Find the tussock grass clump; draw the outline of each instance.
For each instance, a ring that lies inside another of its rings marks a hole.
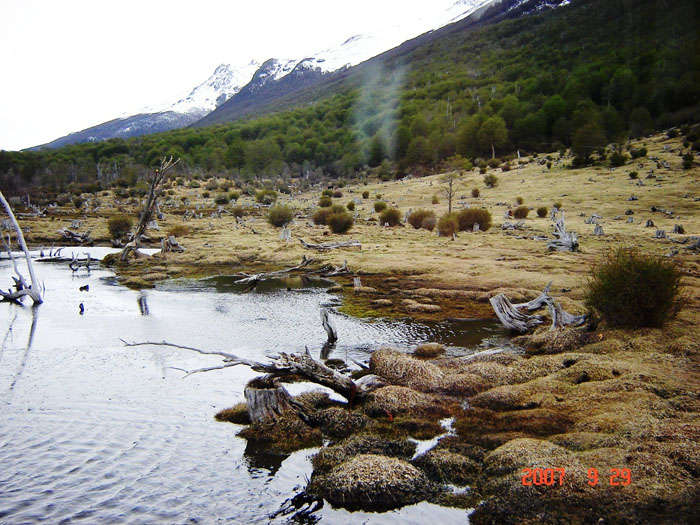
[[[354,201],[351,201],[347,203],[346,208],[350,211],[354,211],[355,209],[355,205]]]
[[[433,195],[431,201],[433,205],[439,204],[440,202],[440,200],[438,196],[437,195]]]
[[[602,263],[595,266],[585,284],[585,304],[589,309],[598,313],[611,326],[625,328],[661,327],[678,313],[684,302],[680,292],[681,284],[681,272],[672,261],[642,254],[635,250],[621,248],[608,254]]]
[[[435,213],[431,210],[422,209],[418,209],[410,214],[408,218],[408,222],[416,229],[423,227],[423,222],[426,218],[430,217],[435,218]]]
[[[538,207],[536,211],[538,217],[541,218],[545,218],[547,215],[549,210],[544,206],[540,207]]]
[[[243,207],[239,206],[234,206],[230,210],[233,216],[239,218],[245,215],[245,210]]]
[[[381,349],[374,352],[370,360],[370,368],[378,375],[393,383],[422,391],[429,391],[438,389],[442,385],[443,373],[438,367],[430,363],[416,359],[396,350],[386,349]]]
[[[132,225],[132,221],[131,217],[124,215],[118,215],[111,217],[108,221],[108,228],[110,235],[112,239],[120,239],[128,234],[131,229]]]
[[[288,223],[293,219],[294,213],[293,209],[286,205],[277,205],[270,208],[268,212],[267,220],[271,225],[279,227],[283,226]]]
[[[387,208],[382,211],[380,215],[380,223],[383,227],[386,223],[391,227],[397,226],[400,222],[401,219],[400,212],[397,208]],[[376,204],[375,207],[376,210]]]
[[[224,421],[242,425],[247,425],[251,423],[251,420],[248,412],[246,403],[239,403],[230,408],[222,410],[215,415],[215,419],[218,421]]]
[[[488,210],[480,208],[465,208],[456,215],[460,231],[472,231],[475,224],[479,224],[480,231],[486,231],[492,226],[492,215]]]
[[[445,349],[444,345],[437,343],[427,343],[419,345],[415,349],[413,355],[420,358],[434,358],[441,355],[445,354]]]
[[[473,198],[478,198],[480,195],[480,191],[478,188],[474,188],[471,190],[471,194]]]
[[[362,198],[365,199],[369,198],[369,196],[370,192],[368,190],[364,190],[362,193]]]
[[[325,195],[320,198],[319,203],[319,207],[323,208],[327,208],[331,207],[333,203],[331,197]]]
[[[328,207],[322,207],[315,212],[312,217],[314,223],[318,225],[326,225],[329,216],[333,214],[333,211]]]
[[[350,438],[342,443],[324,448],[310,458],[315,473],[321,473],[328,472],[357,454],[379,454],[390,457],[409,458],[415,453],[416,444],[407,440],[387,440],[375,436],[359,435]]]
[[[365,415],[342,407],[332,407],[321,411],[313,416],[314,423],[319,425],[324,434],[337,438],[342,438],[350,436],[354,432],[363,428],[368,424],[369,420]]]
[[[229,194],[227,193],[221,193],[216,196],[215,200],[215,204],[220,205],[225,205],[229,204],[230,200]]]
[[[307,425],[294,413],[283,415],[271,422],[253,424],[240,431],[237,435],[254,443],[266,446],[270,453],[281,454],[288,453],[305,448],[320,446],[323,441],[323,436],[319,429],[313,429]]]
[[[457,485],[466,485],[474,482],[480,470],[480,465],[476,462],[462,455],[443,449],[434,449],[416,459],[413,463],[427,473],[429,477],[442,484],[449,483]]]
[[[381,201],[375,201],[374,206],[374,208],[375,212],[379,213],[383,211],[387,208],[387,204],[385,202]]]
[[[526,219],[529,213],[529,209],[527,206],[521,205],[523,206],[518,206],[513,212],[513,217],[516,219]]]
[[[178,225],[174,225],[170,227],[167,231],[168,236],[182,237],[192,234],[192,229],[188,226],[180,224]]]
[[[378,511],[387,510],[421,501],[429,495],[432,489],[431,485],[424,473],[409,463],[400,459],[371,454],[361,454],[339,465],[324,476],[313,476],[306,490],[310,494],[322,497],[333,505],[353,510],[357,509]]]
[[[450,237],[454,234],[459,230],[459,223],[456,214],[444,214],[438,221],[437,226],[439,235],[443,237]]]

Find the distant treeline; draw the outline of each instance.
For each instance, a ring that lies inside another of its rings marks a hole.
[[[0,188],[10,193],[41,187],[48,193],[61,192],[69,185],[131,185],[164,156],[181,157],[179,168],[182,174],[219,175],[243,179],[296,176],[349,178],[370,167],[397,174],[442,167],[455,159],[500,156],[520,150],[544,152],[571,147],[581,160],[600,146],[684,123],[700,121],[700,8],[695,2],[675,0],[579,0],[566,7],[450,35],[423,46],[399,59],[386,59],[315,104],[253,119],[204,128],[189,128],[131,139],[80,144],[47,151],[0,152]]]

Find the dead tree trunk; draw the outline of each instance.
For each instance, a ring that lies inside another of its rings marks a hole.
[[[552,283],[550,282],[539,296],[530,302],[513,305],[503,293],[490,298],[490,302],[498,318],[505,327],[514,332],[525,333],[542,323],[542,317],[538,315],[527,315],[520,311],[524,309],[534,311],[546,305],[552,320],[551,330],[557,329],[568,325],[581,326],[587,319],[587,315],[574,315],[565,311],[558,302],[551,297],[548,293]]]
[[[555,214],[553,214],[554,225],[555,229],[554,234],[556,239],[549,241],[547,245],[549,250],[566,251],[577,251],[579,244],[575,232],[566,232],[564,213],[562,210],[561,214],[561,218],[557,219]]]
[[[22,230],[10,206],[0,190],[0,201],[5,209],[10,221],[16,230],[18,242],[24,252],[30,276],[31,286],[27,286],[25,281],[19,272],[16,264],[13,258],[13,264],[18,278],[14,278],[16,291],[6,294],[2,292],[3,299],[17,301],[25,295],[29,295],[35,304],[41,304],[43,301],[32,263]],[[9,239],[7,245],[8,252],[12,258]]]
[[[259,423],[276,419],[285,413],[293,409],[291,403],[291,396],[284,387],[279,385],[273,376],[263,376],[252,380],[248,382],[244,390],[248,414],[253,423]]]
[[[326,308],[321,308],[321,311],[320,311],[322,323],[328,337],[328,343],[335,343],[338,339],[336,330],[329,316],[328,309]]]
[[[160,168],[155,169],[154,174],[151,180],[147,199],[132,241],[125,246],[120,257],[121,262],[127,261],[132,252],[138,252],[141,241],[141,237],[144,233],[149,222],[150,222],[157,204],[157,200],[160,196],[163,190],[163,184],[166,179],[167,172],[171,169],[178,163],[180,159],[173,161],[172,155],[169,159],[163,158],[161,162]]]

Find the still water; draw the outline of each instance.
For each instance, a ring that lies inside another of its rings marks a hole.
[[[290,517],[269,517],[302,488],[311,472],[309,457],[315,450],[305,450],[278,458],[253,449],[235,435],[240,427],[214,421],[213,414],[242,400],[244,384],[256,374],[243,366],[184,377],[184,371],[220,364],[219,358],[176,349],[148,347],[125,348],[120,340],[170,342],[207,349],[219,349],[259,361],[283,351],[309,350],[318,357],[326,337],[318,316],[321,306],[338,304],[338,299],[326,292],[326,282],[299,287],[293,280],[241,294],[227,278],[171,281],[154,290],[134,291],[118,286],[109,270],[72,273],[67,264],[37,263],[34,269],[46,285],[45,304],[35,308],[0,302],[0,523],[285,523]],[[340,339],[330,358],[368,360],[371,350],[383,345],[406,347],[433,340],[453,345],[452,352],[464,352],[460,347],[504,336],[494,323],[419,324],[398,321],[360,320],[332,314]],[[423,503],[384,514],[351,513],[326,506],[314,514],[323,523],[467,523],[467,512]],[[12,271],[7,259],[0,262],[0,287],[9,288]],[[89,284],[89,292],[78,289]]]

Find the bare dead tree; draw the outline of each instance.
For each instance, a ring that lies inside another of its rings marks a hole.
[[[144,208],[142,213],[132,241],[125,246],[120,257],[120,261],[127,261],[131,253],[137,253],[140,247],[141,237],[144,233],[150,221],[157,206],[157,200],[161,195],[164,188],[164,183],[167,177],[167,172],[173,168],[178,163],[180,159],[174,160],[172,156],[169,158],[163,158],[159,168],[156,168],[149,184],[149,191]]]
[[[19,271],[15,260],[12,255],[9,243],[9,235],[6,247],[9,255],[12,260],[17,277],[13,278],[15,282],[15,291],[6,293],[0,291],[3,299],[18,302],[20,298],[26,295],[30,296],[35,304],[40,304],[44,301],[41,296],[40,289],[33,267],[29,253],[22,230],[10,206],[0,190],[0,201],[5,209],[10,221],[17,232],[17,238],[20,245],[24,252],[31,281],[31,286],[28,286]]]
[[[458,181],[458,175],[455,171],[444,175],[440,179],[440,181],[443,185],[443,191],[448,201],[448,214],[451,214],[452,208],[452,202],[457,191],[456,184],[457,179]]]

